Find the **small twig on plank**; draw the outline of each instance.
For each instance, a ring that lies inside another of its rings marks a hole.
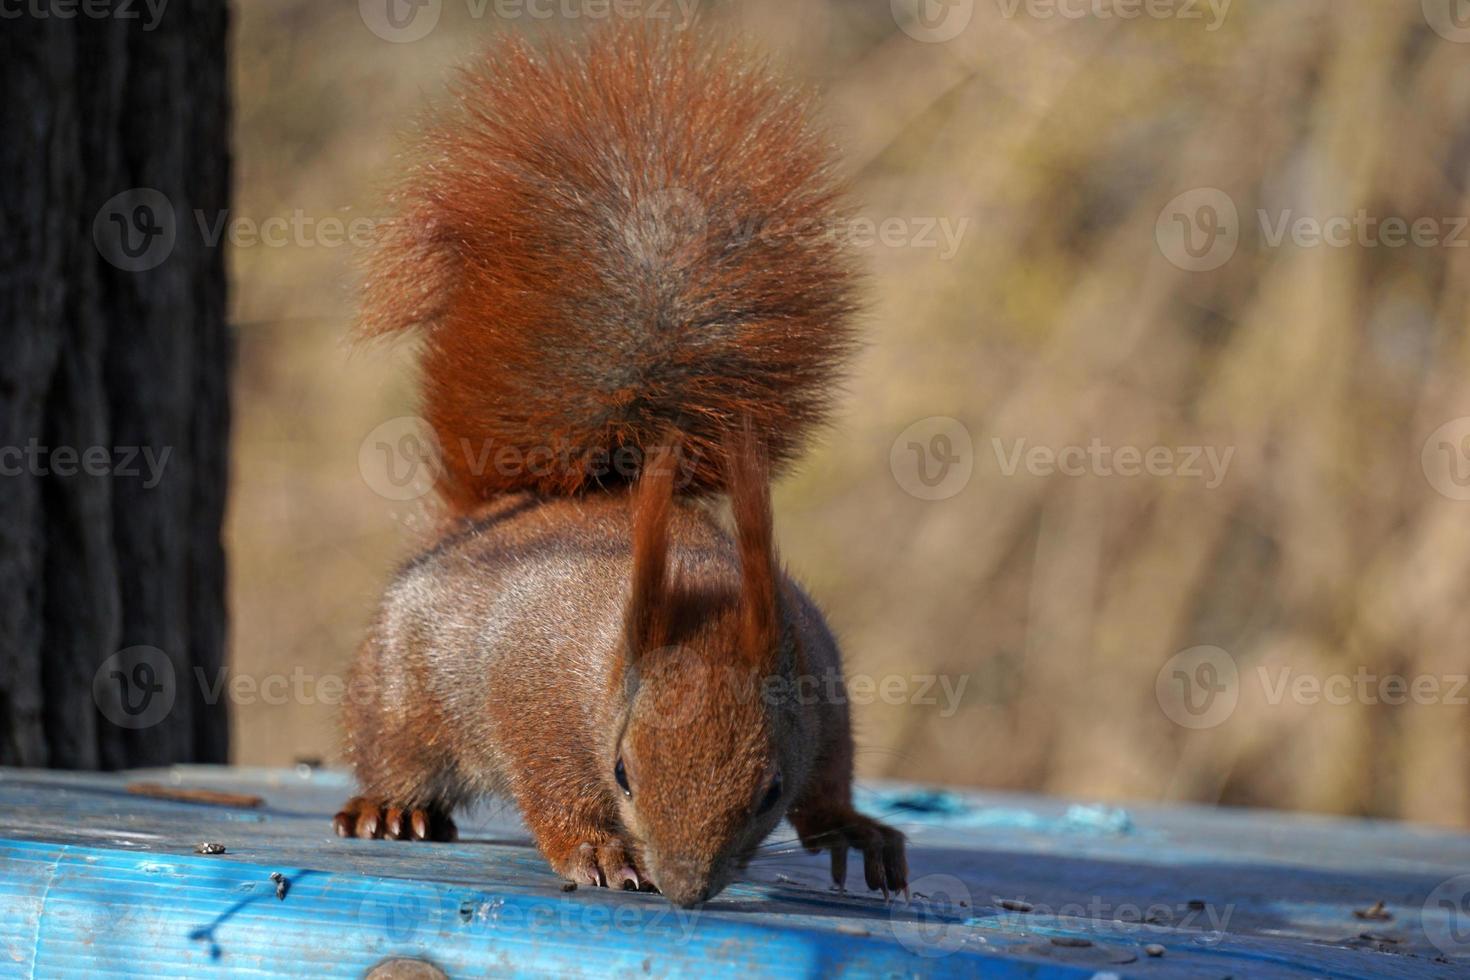
[[[134,782],[126,784],[126,790],[133,794],[162,799],[222,806],[254,808],[263,805],[263,798],[255,795],[227,792],[196,788],[174,787],[152,782]]]

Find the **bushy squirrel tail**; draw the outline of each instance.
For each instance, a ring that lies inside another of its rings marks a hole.
[[[646,453],[672,441],[680,447],[680,489],[688,493],[722,489],[725,435],[739,427],[755,434],[775,468],[792,459],[825,416],[853,339],[856,275],[840,237],[841,187],[832,169],[831,148],[812,119],[810,99],[737,49],[647,27],[619,26],[540,50],[515,37],[503,37],[457,75],[446,107],[428,119],[368,262],[360,328],[369,335],[421,331],[424,414],[441,442],[444,498],[459,511],[510,490],[570,494],[633,480]]]

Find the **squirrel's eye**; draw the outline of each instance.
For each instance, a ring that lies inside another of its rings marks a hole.
[[[631,799],[632,793],[623,760],[620,756],[617,760],[615,766],[615,778],[618,785],[626,797]]]
[[[768,812],[776,805],[780,798],[782,787],[780,774],[778,773],[773,779],[770,786],[760,804],[758,812],[763,814]]]

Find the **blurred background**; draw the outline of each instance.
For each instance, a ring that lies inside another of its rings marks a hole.
[[[856,194],[850,239],[870,270],[862,350],[834,428],[777,491],[778,536],[786,563],[823,604],[845,645],[849,673],[874,682],[855,707],[862,775],[1126,801],[1202,801],[1470,825],[1470,333],[1470,200],[1470,6],[1455,0],[1154,1],[852,0],[666,1],[644,9],[748,33],[793,75],[817,85]],[[338,758],[335,706],[322,680],[341,676],[389,573],[431,523],[427,499],[390,500],[362,448],[379,426],[415,412],[412,349],[352,346],[355,247],[339,230],[376,217],[405,131],[454,66],[497,31],[577,32],[608,16],[606,4],[433,0],[392,21],[379,3],[252,0],[235,6],[236,194],[230,257],[239,348],[231,514],[232,674],[250,681],[232,697],[234,761],[251,765]],[[307,230],[266,235],[268,218]],[[294,677],[286,697],[262,681]]]

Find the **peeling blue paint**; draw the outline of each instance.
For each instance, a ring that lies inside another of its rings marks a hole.
[[[330,834],[329,815],[349,787],[339,773],[184,767],[160,773],[86,774],[0,770],[0,976],[45,977],[100,974],[154,978],[263,975],[362,976],[383,960],[402,956],[432,963],[449,975],[845,976],[1124,977],[1470,977],[1470,905],[1457,903],[1458,874],[1470,872],[1470,837],[1416,827],[1201,808],[1086,807],[1055,800],[886,786],[865,788],[859,803],[897,823],[911,837],[912,902],[828,889],[824,862],[794,847],[776,847],[715,901],[697,910],[678,910],[657,896],[585,888],[563,893],[512,811],[492,807],[461,822],[463,840],[453,844],[339,840]],[[232,808],[131,795],[125,787],[133,779],[256,794],[265,800],[260,808]],[[226,845],[224,855],[194,854],[203,840]],[[1389,919],[1359,917],[1381,900]]]

